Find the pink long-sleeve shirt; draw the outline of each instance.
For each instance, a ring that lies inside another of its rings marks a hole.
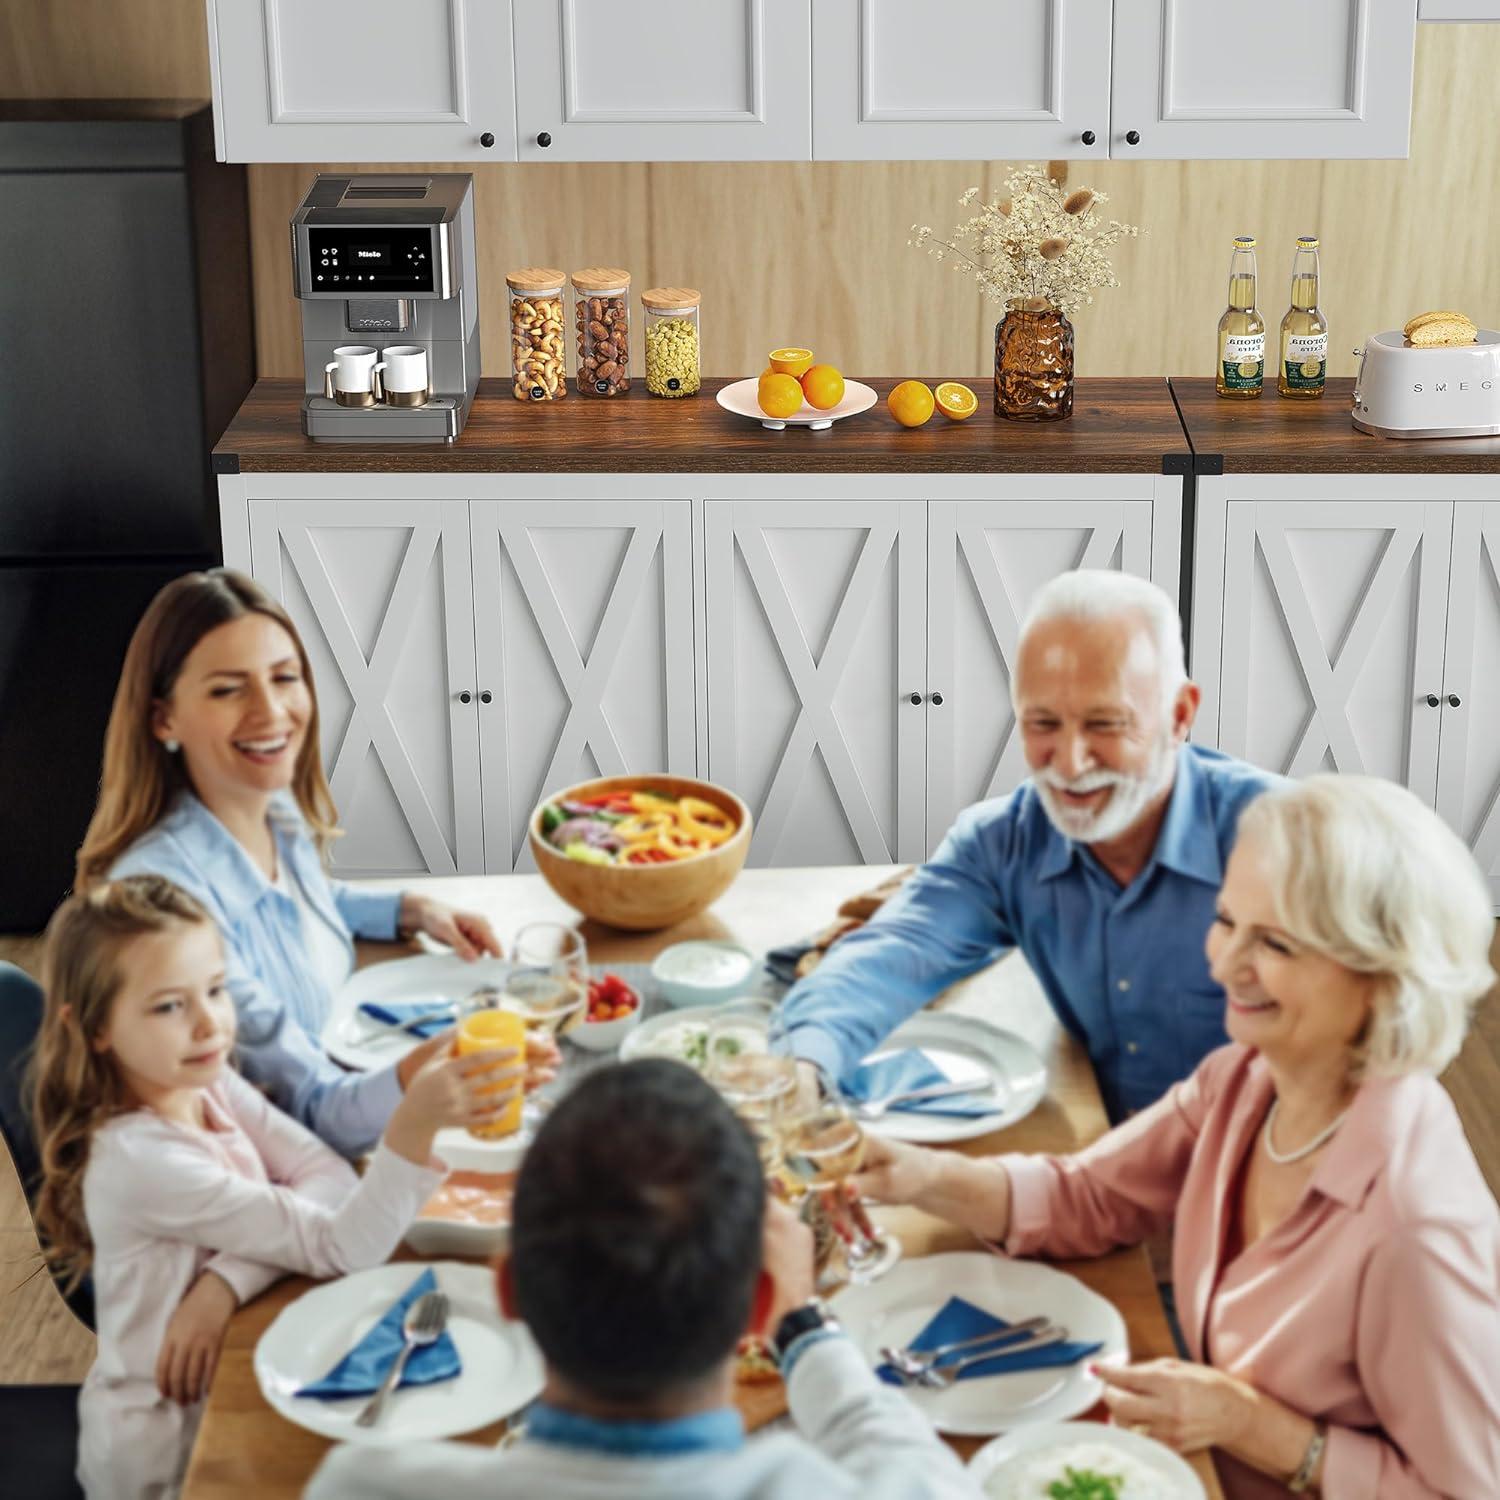
[[[1254,1051],[1233,1044],[1211,1053],[1187,1080],[1089,1148],[1070,1157],[1004,1156],[1014,1192],[1007,1252],[1065,1257],[1098,1254],[1172,1228],[1176,1305],[1189,1352],[1301,1413],[1329,1424],[1321,1492],[1326,1500],[1478,1500],[1500,1485],[1500,1216],[1446,1093],[1434,1078],[1419,1076],[1365,1082],[1289,1217],[1226,1264],[1223,1250],[1235,1216],[1241,1168],[1258,1139],[1275,1091],[1266,1065]],[[1216,1450],[1221,1479],[1231,1500],[1263,1500],[1288,1494],[1285,1485]]]
[[[158,1395],[154,1373],[168,1323],[184,1295],[204,1268],[220,1273],[244,1303],[289,1270],[326,1278],[385,1261],[444,1174],[434,1166],[419,1166],[380,1146],[362,1178],[305,1128],[278,1110],[238,1074],[228,1071],[203,1095],[207,1129],[193,1129],[141,1108],[113,1119],[92,1138],[83,1189],[85,1211],[93,1243],[98,1349],[80,1395],[79,1477],[88,1500],[167,1500],[176,1493],[201,1413],[201,1404],[184,1408]]]

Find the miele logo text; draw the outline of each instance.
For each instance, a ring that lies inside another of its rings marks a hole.
[[[376,259],[381,258],[381,252],[376,250],[357,250],[356,254],[359,258]]]
[[[1431,389],[1434,394],[1447,392],[1450,387],[1450,382],[1434,382]],[[1457,391],[1467,391],[1474,387],[1475,382],[1465,381],[1451,383]],[[1493,379],[1486,379],[1477,383],[1479,389],[1488,391],[1492,389],[1494,385]],[[1412,389],[1413,393],[1420,394],[1426,393],[1426,388],[1423,383],[1413,383]]]

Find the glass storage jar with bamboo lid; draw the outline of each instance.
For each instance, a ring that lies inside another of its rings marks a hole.
[[[573,272],[571,279],[575,292],[575,319],[577,334],[577,381],[580,394],[611,396],[630,390],[629,271],[608,267],[591,267]]]
[[[641,298],[646,315],[643,333],[646,385],[649,394],[665,397],[681,397],[697,393],[701,382],[700,312],[701,297],[698,290],[684,287],[658,287],[643,291]]]
[[[529,266],[506,274],[509,302],[513,396],[521,401],[542,401],[560,399],[566,394],[563,293],[567,278],[564,270]]]

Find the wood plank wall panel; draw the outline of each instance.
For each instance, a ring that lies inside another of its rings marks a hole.
[[[654,282],[695,283],[704,291],[704,369],[719,376],[756,372],[773,343],[803,340],[851,372],[975,374],[990,368],[994,311],[958,273],[906,247],[912,221],[947,229],[960,217],[956,199],[971,184],[990,190],[1005,175],[1002,163],[509,165],[476,168],[486,374],[504,372],[504,270],[520,263],[626,264],[638,289]],[[1113,212],[1149,231],[1118,253],[1119,287],[1077,318],[1080,375],[1210,373],[1232,234],[1252,231],[1261,238],[1262,308],[1273,325],[1281,318],[1294,235],[1314,231],[1324,236],[1324,302],[1332,323],[1330,373],[1353,374],[1353,346],[1425,308],[1462,307],[1487,326],[1500,325],[1500,264],[1490,239],[1500,197],[1500,139],[1492,104],[1500,67],[1500,24],[1419,27],[1411,159],[1391,162],[1112,162],[1072,168],[1073,178],[1111,194]],[[0,11],[0,95],[206,95],[208,87],[202,0],[10,0]],[[269,375],[297,375],[298,317],[286,269],[286,221],[316,165],[268,165],[251,169],[260,371]]]

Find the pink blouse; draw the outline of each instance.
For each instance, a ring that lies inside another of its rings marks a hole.
[[[1329,1427],[1321,1494],[1328,1500],[1409,1500],[1493,1495],[1500,1480],[1500,1214],[1475,1161],[1450,1100],[1437,1080],[1421,1075],[1365,1083],[1289,1217],[1226,1264],[1223,1257],[1240,1169],[1259,1137],[1274,1091],[1267,1067],[1254,1051],[1233,1044],[1216,1051],[1164,1098],[1075,1156],[1003,1158],[1014,1188],[1007,1253],[1061,1257],[1095,1255],[1172,1228],[1175,1300],[1189,1352]],[[1233,1500],[1287,1495],[1285,1484],[1216,1451],[1221,1480]]]

